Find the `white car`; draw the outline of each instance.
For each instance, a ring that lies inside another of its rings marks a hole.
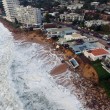
[[[102,39],[107,41],[108,39],[108,37],[102,37]]]
[[[108,42],[106,43],[110,45],[110,41],[106,41]]]

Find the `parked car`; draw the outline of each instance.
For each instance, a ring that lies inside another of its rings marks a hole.
[[[107,44],[110,45],[110,41],[107,41]]]
[[[107,41],[108,40],[108,36],[103,36],[102,39]]]

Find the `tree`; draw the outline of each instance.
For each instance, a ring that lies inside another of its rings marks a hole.
[[[102,4],[105,4],[110,1],[108,0],[100,0],[98,1]]]
[[[72,25],[77,25],[79,21],[77,20],[79,19],[75,19],[72,23]]]
[[[95,24],[91,26],[90,29],[98,32],[101,31],[102,31],[102,25],[97,25]]]
[[[15,17],[15,23],[16,25],[20,23],[18,21]]]
[[[52,18],[54,17],[48,13],[46,13],[45,17],[45,21],[48,23],[50,23]]]
[[[81,0],[85,2],[85,3],[89,3],[95,1],[93,0]]]
[[[56,0],[53,4],[54,7],[56,7],[61,4],[57,1]]]
[[[100,17],[99,13],[95,13],[97,14],[94,14],[93,19],[97,20],[101,18]]]
[[[83,9],[94,10],[95,9],[94,6],[91,6],[90,2],[88,3],[85,2],[83,6]]]
[[[84,20],[82,21],[80,21],[80,27],[84,27]]]
[[[67,7],[62,7],[59,11],[60,14],[62,14],[67,11],[68,11]]]
[[[108,33],[110,30],[110,26],[108,25],[103,25],[102,27],[102,31],[106,33]]]
[[[28,6],[29,4],[27,0],[24,0],[19,3],[24,6]]]

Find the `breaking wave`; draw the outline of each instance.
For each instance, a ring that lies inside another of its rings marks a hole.
[[[70,91],[61,86],[57,84],[53,78],[49,74],[52,69],[56,66],[62,63],[59,57],[55,54],[53,54],[52,49],[46,49],[46,47],[39,44],[31,43],[30,42],[14,41],[12,36],[10,32],[1,24],[0,25],[0,75],[0,110],[83,110],[82,106],[79,100],[77,99],[75,95],[70,94]]]

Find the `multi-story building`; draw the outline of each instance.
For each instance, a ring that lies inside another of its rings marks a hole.
[[[2,0],[0,0],[0,5],[2,5]]]
[[[75,3],[70,5],[69,6],[68,4],[67,9],[72,10],[80,9],[84,6],[83,5],[82,3]]]
[[[85,21],[85,26],[90,27],[93,25],[98,25],[96,26],[101,25],[105,25],[109,24],[109,21],[99,20],[91,20],[89,21]]]
[[[79,0],[74,0],[74,3],[79,3],[81,1]]]
[[[16,12],[15,8],[18,4],[19,6],[19,1],[17,0],[2,0],[2,1],[6,15],[6,19],[12,22],[16,21],[15,20]]]
[[[60,14],[60,19],[66,21],[70,21],[79,20],[80,21],[84,19],[84,16],[80,15],[76,13],[63,13],[65,14]]]
[[[16,18],[18,21],[19,22],[23,24],[26,24],[27,26],[32,25],[36,25],[41,24],[42,21],[41,10],[37,8],[34,8],[30,6],[25,7],[23,6],[18,6],[20,7],[16,7],[16,11],[17,15]]]

